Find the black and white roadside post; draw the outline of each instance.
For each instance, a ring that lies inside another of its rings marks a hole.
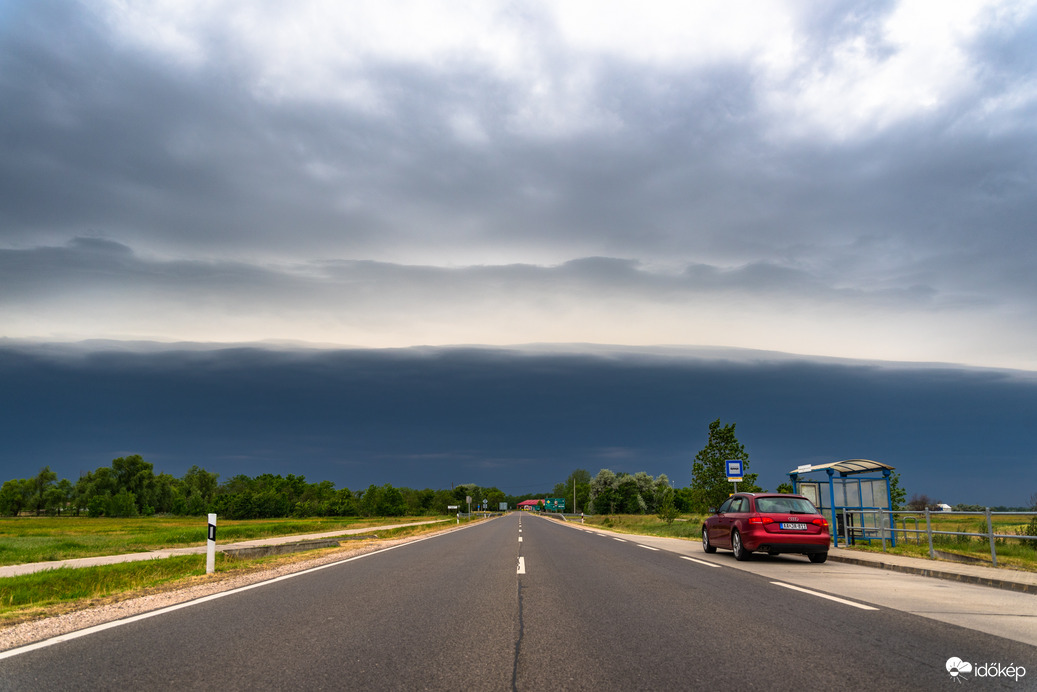
[[[215,539],[217,515],[211,512],[208,516],[208,530],[207,547],[206,574],[212,574],[215,570]]]

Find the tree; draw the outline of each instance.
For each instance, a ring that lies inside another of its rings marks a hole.
[[[787,482],[783,482],[777,486],[776,492],[790,494],[794,493],[794,489],[792,484]]]
[[[901,487],[900,482],[900,474],[897,472],[892,472],[889,479],[891,506],[891,510],[903,510],[906,497],[906,490]]]
[[[692,469],[692,480],[690,485],[694,498],[694,510],[700,512],[719,507],[732,491],[732,485],[727,479],[726,460],[742,460],[744,479],[739,482],[739,490],[746,492],[758,492],[762,490],[756,483],[757,474],[745,473],[749,466],[749,456],[743,445],[739,443],[735,434],[736,423],[722,426],[719,418],[709,425],[707,444],[696,456]]]
[[[153,506],[154,480],[153,465],[145,461],[139,454],[114,459],[111,464],[119,489],[125,491],[133,496],[137,513],[148,515],[154,513]],[[124,502],[125,498],[119,500],[120,503]]]
[[[565,498],[568,506],[570,502],[574,503],[571,510],[574,513],[579,512],[581,508],[587,508],[591,491],[591,474],[585,469],[575,469],[563,483],[556,484],[553,491],[553,496]],[[575,488],[575,500],[574,497],[574,486]]]
[[[617,478],[615,473],[608,469],[601,469],[591,482],[590,493],[590,507],[592,512],[596,514],[610,514],[615,513],[619,498],[616,488]]]
[[[29,499],[32,489],[32,483],[31,479],[13,479],[4,482],[0,490],[0,514],[7,516],[17,516],[22,509],[28,506]]]
[[[920,495],[916,493],[912,495],[906,506],[906,509],[917,511],[922,511],[926,509],[935,510],[940,501],[938,500],[934,500],[924,493]]]
[[[658,517],[668,525],[672,525],[673,521],[680,515],[675,505],[675,493],[673,489],[667,486],[661,492],[658,501],[658,509],[657,511]]]
[[[51,470],[49,466],[44,466],[32,481],[32,491],[29,502],[31,507],[36,511],[37,516],[41,515],[46,508],[47,496],[48,490],[54,486],[57,480],[57,474]]]

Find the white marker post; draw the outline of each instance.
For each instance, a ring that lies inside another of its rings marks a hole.
[[[212,574],[215,570],[215,536],[217,515],[211,512],[208,516],[208,532],[207,549],[206,574]]]

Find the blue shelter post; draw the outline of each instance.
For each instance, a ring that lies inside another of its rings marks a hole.
[[[833,481],[834,471],[831,469],[826,469],[828,480],[830,498],[831,520],[832,533],[835,547],[839,547],[839,539],[838,524],[834,491],[834,485]],[[845,523],[845,515],[844,520]]]

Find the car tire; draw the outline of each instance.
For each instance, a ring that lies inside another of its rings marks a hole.
[[[702,543],[703,551],[709,554],[716,553],[717,549],[715,546],[711,545],[709,541],[707,528],[704,526],[702,529]]]
[[[732,548],[736,560],[743,561],[750,559],[751,551],[746,550],[742,542],[740,534],[737,529],[733,531],[731,540],[732,542]]]
[[[820,564],[826,562],[828,556],[828,552],[820,552],[818,553],[811,553],[807,555],[811,563]]]

